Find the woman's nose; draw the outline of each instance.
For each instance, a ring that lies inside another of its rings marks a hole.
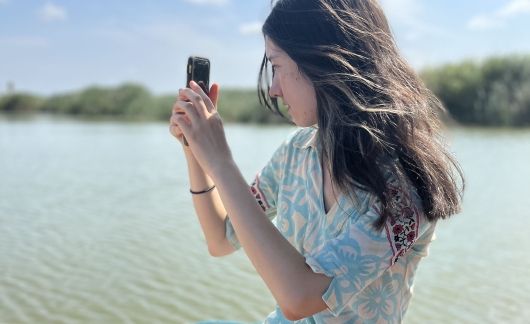
[[[277,81],[273,78],[272,84],[269,90],[269,96],[272,97],[282,97],[283,94],[282,93]]]

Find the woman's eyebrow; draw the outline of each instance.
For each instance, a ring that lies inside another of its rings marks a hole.
[[[271,55],[270,57],[266,58],[270,61],[280,56],[280,54],[275,54],[277,55]]]

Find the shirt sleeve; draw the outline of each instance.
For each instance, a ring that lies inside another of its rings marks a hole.
[[[378,231],[371,225],[380,215],[380,204],[378,199],[372,198],[368,200],[372,202],[363,214],[352,213],[337,236],[324,242],[315,249],[305,256],[307,265],[316,273],[321,273],[333,278],[328,288],[323,294],[322,298],[334,316],[338,316],[347,305],[351,305],[356,295],[377,279],[403,255],[409,250],[420,236],[431,227],[427,222],[423,223],[424,218],[420,219],[422,212],[409,198],[404,192],[395,186],[391,191],[392,195],[392,215],[398,216],[395,221],[389,218],[382,231]]]
[[[285,165],[286,156],[289,144],[286,140],[275,152],[269,161],[255,177],[249,188],[257,203],[262,209],[271,222],[276,217],[276,206],[278,198],[278,192]],[[225,219],[225,231],[226,237],[235,249],[239,249],[241,246],[228,215]]]

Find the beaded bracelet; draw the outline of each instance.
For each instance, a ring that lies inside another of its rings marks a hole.
[[[207,189],[203,191],[192,191],[190,188],[190,193],[195,195],[202,194],[212,191],[216,186],[214,184],[213,186],[208,189]]]

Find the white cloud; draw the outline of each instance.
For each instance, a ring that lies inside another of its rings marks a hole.
[[[497,28],[503,25],[509,18],[521,15],[530,13],[530,0],[513,0],[507,4],[503,7],[492,13],[488,14],[483,14],[475,16],[471,18],[467,25],[469,29],[474,30],[485,30]]]
[[[228,4],[229,2],[229,0],[183,0],[186,2],[197,5],[206,5],[223,6]]]
[[[58,5],[56,5],[50,2],[47,2],[41,9],[39,13],[40,16],[43,21],[48,22],[58,21],[62,21],[66,20],[68,15],[66,9]]]
[[[260,34],[263,23],[255,21],[257,22],[254,22],[247,23],[240,25],[239,30],[240,34],[245,35],[253,35]]]
[[[514,0],[511,2],[499,11],[499,16],[506,17],[508,17],[526,13],[530,13],[530,0]]]

